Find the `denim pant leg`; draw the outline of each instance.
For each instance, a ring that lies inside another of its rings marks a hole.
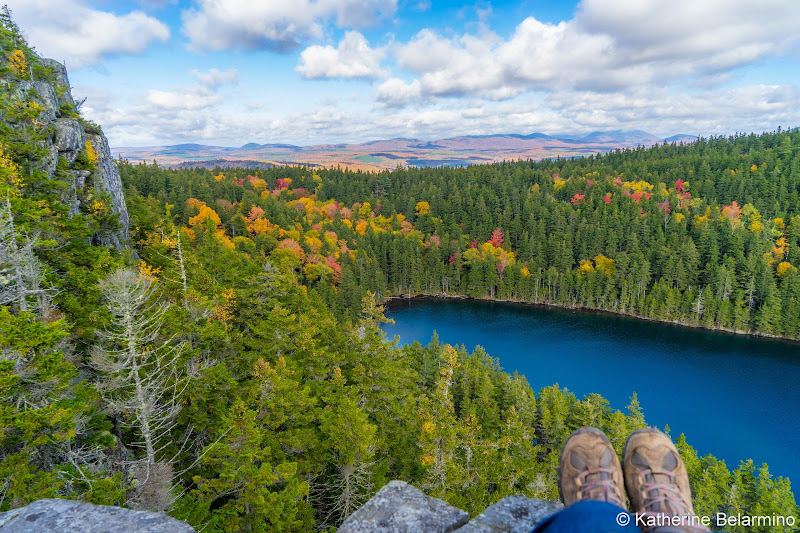
[[[587,500],[577,502],[543,521],[531,533],[640,533],[639,529],[635,524],[634,517],[626,511],[610,503],[600,501]]]

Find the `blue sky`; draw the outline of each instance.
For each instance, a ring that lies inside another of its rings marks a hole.
[[[67,62],[74,95],[86,98],[82,112],[103,126],[113,147],[195,143],[238,146],[248,142],[310,144],[357,142],[396,137],[432,139],[468,134],[523,133],[586,133],[599,130],[641,129],[663,137],[681,132],[705,136],[800,126],[800,2],[791,0],[583,0],[576,3],[548,0],[449,2],[423,0],[6,0],[29,43],[45,56]]]

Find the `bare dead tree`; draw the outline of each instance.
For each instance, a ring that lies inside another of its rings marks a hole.
[[[191,374],[180,369],[179,360],[185,344],[176,342],[174,337],[162,340],[161,330],[168,304],[158,301],[155,295],[156,280],[128,269],[114,271],[99,284],[112,316],[112,328],[102,333],[103,343],[95,348],[91,362],[103,375],[97,386],[113,412],[127,415],[129,425],[135,428],[142,440],[131,444],[144,449],[145,457],[135,463],[135,473],[139,486],[137,493],[143,500],[140,506],[163,511],[168,505],[169,481],[172,475],[171,460],[159,462],[161,453],[169,443],[166,438],[175,425],[174,420],[181,408],[180,399],[190,380]]]
[[[20,311],[34,311],[40,316],[47,316],[53,309],[52,302],[55,290],[44,286],[45,268],[36,255],[35,250],[40,243],[38,235],[31,237],[21,233],[16,226],[10,200],[8,196],[0,209],[0,305],[9,304],[16,304]]]
[[[371,461],[358,461],[353,464],[335,465],[333,474],[326,480],[324,485],[319,488],[324,495],[325,506],[321,518],[323,527],[337,526],[374,495],[375,489],[372,477],[372,471],[375,463]]]

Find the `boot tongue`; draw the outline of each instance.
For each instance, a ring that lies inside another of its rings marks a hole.
[[[632,464],[640,469],[644,474],[644,482],[648,484],[665,483],[669,482],[669,477],[659,473],[654,473],[648,461],[641,455],[637,452],[635,452],[631,460]],[[659,502],[649,509],[652,512],[663,512],[664,510],[663,502]],[[655,499],[660,496],[658,487],[651,490],[647,494],[650,499]],[[665,456],[664,463],[667,461]]]
[[[644,473],[644,483],[664,485],[674,485],[674,480],[666,472],[673,472],[678,465],[678,459],[671,450],[663,456],[661,467],[662,472],[654,472],[647,460],[636,451],[631,460],[633,465],[641,469]],[[661,501],[654,504],[650,511],[654,512],[672,512],[666,502],[674,501],[665,489],[659,488],[655,488],[647,493],[649,499],[656,499],[660,497],[667,496],[667,501]]]
[[[611,475],[606,469],[612,467],[614,454],[611,450],[606,449],[599,458],[596,465],[589,466],[578,453],[571,454],[570,461],[571,465],[577,469],[586,473],[582,490],[586,491],[584,497],[606,501],[610,498],[617,500],[616,495],[603,482],[613,479]]]

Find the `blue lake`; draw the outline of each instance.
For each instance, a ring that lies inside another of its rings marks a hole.
[[[773,475],[800,479],[800,344],[690,328],[601,313],[498,302],[431,298],[390,301],[386,314],[397,323],[384,325],[388,339],[398,335],[402,345],[416,341],[427,345],[435,329],[443,343],[463,345],[470,351],[480,344],[506,371],[524,373],[534,390],[556,383],[581,397],[594,391],[604,396],[614,408],[625,410],[632,392],[636,391],[648,424],[663,427],[668,424],[674,437],[682,432],[701,455],[712,453],[734,469],[743,459],[753,459],[757,466],[767,462]]]

